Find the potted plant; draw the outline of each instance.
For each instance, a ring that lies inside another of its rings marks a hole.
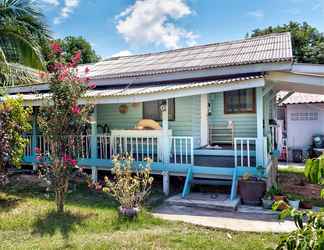
[[[269,191],[267,192],[266,193],[262,199],[262,204],[263,208],[267,209],[271,209],[273,204],[272,194]]]
[[[297,197],[290,195],[288,197],[288,203],[292,208],[299,209],[300,203],[300,201]]]
[[[260,205],[261,203],[261,199],[264,195],[266,190],[266,185],[265,181],[262,180],[249,174],[245,174],[242,179],[239,180],[238,185],[239,193],[242,200],[243,204],[252,205]]]
[[[288,196],[285,196],[279,187],[275,185],[273,185],[269,190],[269,191],[272,195],[273,200],[276,201],[286,201],[287,197]]]
[[[128,218],[132,218],[137,217],[140,210],[140,206],[149,192],[154,178],[150,176],[151,171],[149,166],[151,162],[150,160],[147,160],[147,164],[145,167],[141,166],[137,168],[133,168],[132,164],[133,160],[131,157],[120,159],[118,157],[114,157],[113,162],[113,169],[114,179],[112,180],[105,176],[105,186],[102,191],[110,193],[116,200],[120,204],[119,211],[119,216],[124,216]]]
[[[269,194],[270,192],[275,203],[277,203],[276,210],[281,211],[289,207],[288,203],[287,202],[287,196],[283,194],[283,193],[279,187],[275,185],[274,185],[268,190]]]

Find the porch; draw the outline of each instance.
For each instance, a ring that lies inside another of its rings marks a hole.
[[[147,158],[152,159],[151,169],[153,173],[163,175],[165,193],[169,194],[169,176],[185,176],[186,180],[182,196],[185,197],[190,191],[190,186],[195,178],[213,179],[222,182],[226,181],[231,187],[231,199],[236,198],[236,188],[238,178],[246,173],[257,174],[256,166],[264,167],[263,173],[270,162],[269,154],[274,144],[270,130],[266,132],[265,128],[269,123],[269,112],[263,112],[273,99],[266,96],[268,90],[264,86],[265,82],[261,74],[231,79],[208,81],[184,84],[166,85],[163,90],[172,88],[168,91],[161,91],[162,85],[149,87],[152,92],[148,92],[140,86],[109,90],[92,90],[87,97],[93,97],[96,104],[92,117],[91,127],[81,135],[81,142],[79,156],[79,165],[92,170],[93,181],[97,179],[97,170],[111,170],[113,156],[128,153],[134,160],[134,168],[144,164],[143,160]],[[244,89],[249,98],[253,112],[225,113],[224,102],[225,94]],[[37,146],[44,152],[49,151],[48,140],[41,135],[34,116],[33,131],[28,137],[29,141],[24,158],[25,163],[36,165],[36,159],[34,150]],[[143,119],[154,118],[157,122],[158,129],[149,129],[136,125]],[[25,102],[37,107],[43,105],[40,95],[24,95]],[[157,110],[149,110],[153,106]]]

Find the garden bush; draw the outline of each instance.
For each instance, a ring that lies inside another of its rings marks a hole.
[[[139,208],[143,201],[150,191],[153,181],[153,177],[150,176],[151,172],[150,165],[152,161],[148,159],[145,166],[140,166],[137,168],[133,168],[133,159],[130,157],[125,157],[121,159],[114,157],[113,162],[113,171],[114,177],[112,181],[107,177],[105,177],[105,186],[102,191],[109,193],[117,200],[121,207],[121,209],[126,209]]]
[[[31,108],[25,108],[23,105],[23,101],[21,98],[15,99],[6,97],[4,100],[4,102],[0,103],[0,176],[0,184],[4,184],[7,183],[6,171],[8,166],[11,165],[19,167],[24,153],[25,147],[28,142],[28,140],[23,136],[25,132],[31,130],[30,119],[31,112]]]

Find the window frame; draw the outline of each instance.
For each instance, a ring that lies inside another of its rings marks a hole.
[[[224,114],[243,114],[241,113],[251,114],[256,113],[256,91],[254,87],[252,90],[252,110],[250,111],[245,111],[247,110],[242,111],[241,108],[241,103],[240,99],[241,95],[240,92],[242,91],[246,91],[250,89],[241,89],[237,90],[227,91],[223,93],[223,100],[224,110]],[[228,93],[229,92],[236,92],[238,93],[239,103],[239,110],[237,111],[229,111],[228,107],[227,105],[229,101],[227,96],[226,98],[226,93]]]
[[[173,108],[172,108],[174,111],[172,115],[170,116],[172,117],[167,120],[170,121],[175,121],[176,115],[176,101],[175,99],[177,98],[169,98],[168,101],[168,105],[170,104],[169,100],[173,100],[172,104]],[[142,119],[151,119],[153,118],[149,118],[145,117],[144,108],[144,104],[148,102],[143,102],[142,105]],[[154,119],[154,121],[161,122],[162,120],[162,113],[160,110],[161,114],[161,115],[160,119]],[[164,100],[155,100],[152,102],[161,102]],[[169,111],[170,112],[170,109],[168,109]],[[169,116],[170,113],[167,115]],[[151,102],[153,101],[148,101]]]

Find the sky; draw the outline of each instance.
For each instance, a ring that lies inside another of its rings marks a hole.
[[[45,16],[54,38],[62,38],[69,35],[82,36],[91,43],[97,54],[104,58],[115,56],[154,52],[202,44],[226,41],[244,38],[247,33],[255,29],[284,24],[290,21],[307,22],[317,28],[320,32],[324,32],[324,0],[187,0],[35,0],[40,6]]]

